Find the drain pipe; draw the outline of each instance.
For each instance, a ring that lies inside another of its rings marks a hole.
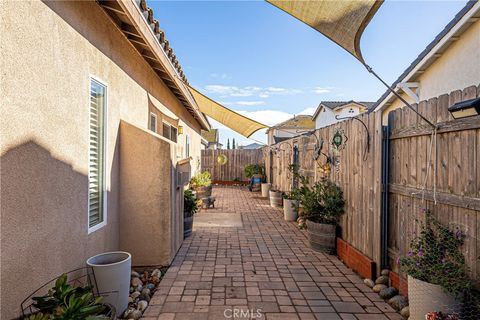
[[[388,251],[388,229],[389,193],[389,186],[390,152],[390,130],[393,123],[393,113],[389,113],[388,118],[388,123],[386,126],[382,126],[382,150],[381,173],[381,215],[380,219],[381,230],[380,237],[381,259],[381,271],[389,266]]]

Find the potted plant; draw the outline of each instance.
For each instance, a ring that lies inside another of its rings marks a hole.
[[[344,202],[342,190],[334,183],[326,178],[323,178],[310,187],[307,178],[300,176],[301,187],[298,192],[300,202],[302,206],[302,220],[306,220],[306,226],[308,233],[310,245],[314,250],[330,254],[335,254],[336,232],[336,228],[340,217],[344,212]]]
[[[472,287],[467,275],[467,269],[464,256],[461,250],[465,237],[461,230],[451,231],[434,218],[426,209],[425,223],[421,224],[420,233],[410,241],[410,250],[405,257],[399,259],[401,271],[408,274],[408,290],[410,310],[410,316],[414,319],[424,318],[427,313],[434,311],[439,312],[460,314],[462,302]]]
[[[298,196],[295,189],[290,192],[284,193],[283,196],[283,201],[284,219],[287,221],[296,221],[298,216]]]
[[[198,210],[197,198],[191,190],[185,190],[184,195],[184,238],[185,238],[189,237],[192,233],[192,231],[194,215]]]
[[[261,164],[250,164],[246,166],[245,165],[244,171],[245,175],[250,181],[250,191],[254,191],[255,192],[260,191],[261,187],[261,184],[264,180],[265,173],[265,169],[263,165]]]
[[[190,188],[196,193],[196,197],[199,199],[210,197],[212,193],[212,184],[211,175],[208,171],[204,171],[197,174],[193,177],[191,178],[190,183]]]
[[[33,302],[28,308],[32,312],[28,315],[24,315],[23,319],[34,320],[85,320],[116,319],[116,312],[113,306],[102,302],[102,297],[93,295],[93,286],[88,285],[84,286],[72,286],[68,281],[67,274],[63,274],[56,279],[55,284],[45,295],[30,297]]]

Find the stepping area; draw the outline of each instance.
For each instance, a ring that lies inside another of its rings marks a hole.
[[[144,314],[144,319],[152,320],[255,319],[315,319],[319,320],[342,319],[404,319],[366,286],[361,278],[343,264],[337,257],[316,252],[309,248],[306,232],[298,229],[295,223],[283,221],[283,210],[270,207],[267,199],[261,198],[259,193],[250,193],[246,187],[222,187],[216,186],[213,193],[216,199],[215,208],[202,211],[195,216],[193,235],[185,240]]]

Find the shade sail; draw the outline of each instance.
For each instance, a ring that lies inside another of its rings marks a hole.
[[[234,111],[229,109],[207,97],[195,89],[188,85],[187,86],[189,90],[196,102],[201,112],[236,132],[248,138],[258,130],[269,127],[265,125],[244,116]]]
[[[327,37],[342,47],[363,63],[364,63],[359,45],[361,36],[365,28],[381,5],[384,1],[366,0],[299,0],[295,1],[285,0],[268,0],[266,1],[279,8],[313,28]]]

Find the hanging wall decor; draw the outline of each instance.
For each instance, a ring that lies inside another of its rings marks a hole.
[[[222,154],[217,157],[217,162],[221,165],[225,165],[228,161],[228,157],[226,155]]]
[[[333,135],[331,143],[333,147],[336,151],[339,151],[344,149],[347,141],[348,141],[348,137],[345,134],[344,130],[339,128],[338,127],[335,131],[334,135]]]

